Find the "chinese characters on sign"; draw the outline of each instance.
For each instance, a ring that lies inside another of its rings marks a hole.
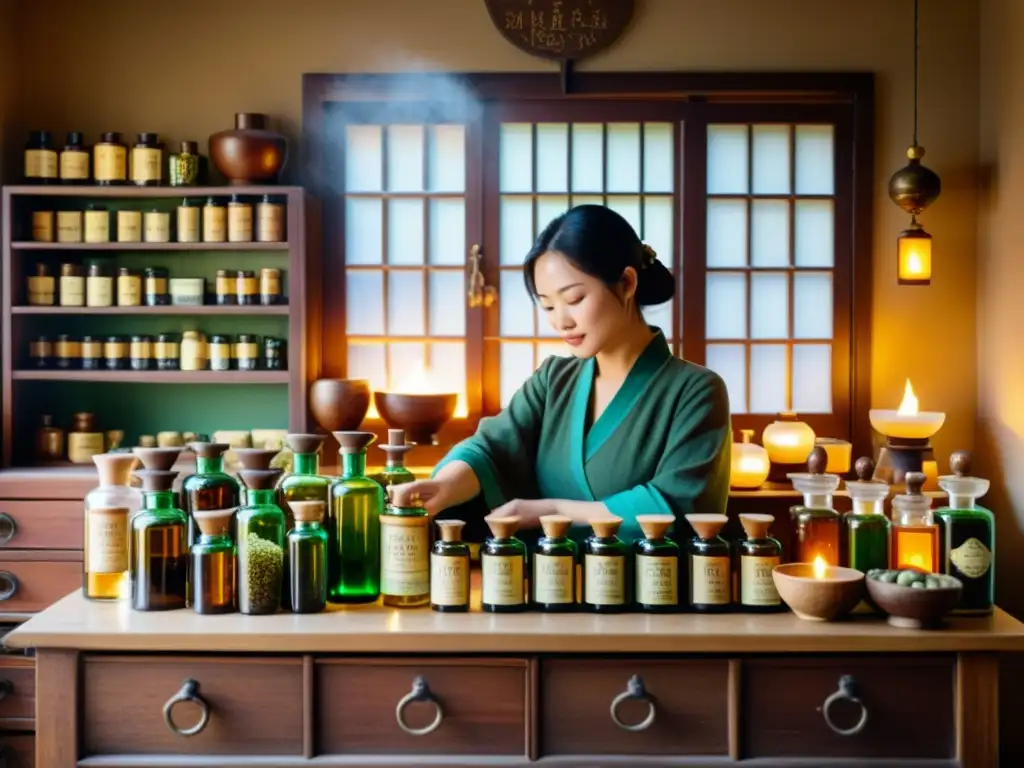
[[[632,0],[485,0],[493,22],[507,40],[526,52],[545,58],[566,61],[586,58],[606,48],[619,37],[631,18],[634,4]]]

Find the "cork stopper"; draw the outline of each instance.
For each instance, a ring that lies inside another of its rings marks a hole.
[[[298,522],[320,522],[323,518],[325,504],[321,501],[312,500],[308,501],[291,501],[288,505],[292,512],[294,519]]]
[[[127,453],[106,453],[93,455],[92,459],[97,467],[101,485],[128,485],[131,478],[131,471],[137,459],[135,455]]]
[[[345,454],[355,454],[365,452],[368,447],[375,441],[376,436],[373,432],[351,431],[336,431],[331,433],[338,442],[340,447],[340,453]]]
[[[611,538],[615,536],[623,520],[616,516],[607,516],[591,521],[591,526],[596,536],[600,538]]]
[[[907,472],[904,477],[906,489],[906,495],[911,496],[922,496],[922,488],[926,480],[926,475],[922,472]]]
[[[971,462],[972,456],[969,451],[956,451],[951,454],[949,463],[951,470],[956,477],[966,477],[970,475],[971,469]]]
[[[742,526],[746,534],[749,539],[762,539],[768,537],[769,530],[774,521],[774,516],[768,514],[748,513],[740,513],[739,518]]]
[[[488,515],[484,518],[494,538],[499,539],[507,539],[513,537],[518,529],[520,518],[517,516],[497,516],[493,515]]]
[[[238,508],[233,507],[219,510],[194,510],[192,514],[202,534],[207,536],[222,535],[228,533],[231,527],[232,517]]]
[[[875,469],[875,465],[873,461],[870,457],[865,456],[857,459],[854,466],[854,471],[859,481],[866,482],[871,481]]]
[[[565,536],[572,522],[571,518],[561,515],[544,515],[540,517],[540,523],[545,536],[549,538],[561,538]]]
[[[198,457],[206,459],[212,459],[222,457],[225,452],[229,450],[231,446],[226,443],[194,442],[189,445],[190,449],[195,452]]]
[[[161,491],[168,491],[173,488],[173,484],[178,474],[177,472],[169,470],[147,469],[135,471],[134,475],[141,480],[143,490],[152,492]]]
[[[439,520],[435,522],[438,527],[443,541],[448,542],[458,542],[462,540],[462,532],[465,522],[460,520],[449,519],[447,520]]]
[[[178,447],[167,448],[151,447],[144,448],[136,447],[133,452],[139,459],[147,470],[156,470],[167,471],[171,469],[177,461],[182,449]]]
[[[728,519],[726,515],[720,514],[687,514],[685,517],[697,534],[700,539],[711,539],[716,537],[721,529],[726,523]]]
[[[399,459],[407,452],[414,447],[407,443],[404,429],[388,429],[388,442],[377,447],[386,452],[391,460]]]
[[[316,454],[322,447],[325,437],[322,435],[302,433],[296,433],[286,435],[285,442],[294,454]]]
[[[808,472],[813,475],[819,475],[824,474],[827,466],[827,453],[824,447],[818,445],[808,454],[807,463]]]
[[[238,471],[243,483],[249,490],[271,490],[275,488],[278,477],[282,474],[282,470],[278,469],[243,469]]]
[[[277,449],[249,448],[238,448],[233,451],[237,456],[244,469],[251,470],[265,470],[270,468],[272,459],[281,452]]]
[[[645,536],[648,540],[659,540],[664,539],[668,531],[676,519],[673,515],[665,514],[646,514],[637,516],[636,520]]]

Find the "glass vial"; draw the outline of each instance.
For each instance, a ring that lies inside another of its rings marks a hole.
[[[93,148],[93,175],[95,182],[99,185],[115,185],[127,183],[127,146],[123,143],[120,132],[107,132],[101,134],[100,140]]]
[[[200,614],[226,614],[236,611],[236,548],[231,534],[231,530],[235,508],[221,510],[207,510],[194,513],[195,520],[201,534],[191,550],[192,556],[193,610]]]
[[[668,514],[637,515],[637,521],[645,537],[638,539],[634,545],[635,557],[635,598],[638,609],[650,613],[663,613],[679,611],[680,548],[667,534],[675,521],[675,516]]]
[[[227,242],[227,219],[225,207],[213,197],[209,197],[203,208],[203,242]]]
[[[151,469],[150,455],[154,464],[159,457],[159,466],[172,466],[178,451],[169,456],[165,449],[139,449],[137,453],[147,468],[134,473],[143,481],[144,509],[131,518],[131,605],[134,610],[149,611],[181,609],[186,607],[188,563],[187,526],[185,513],[176,507],[173,484],[178,472],[164,469]],[[163,454],[149,454],[150,452],[164,450]]]
[[[743,610],[751,612],[773,612],[785,610],[774,583],[772,570],[781,563],[782,548],[780,543],[769,535],[769,530],[775,519],[772,515],[743,513],[738,516],[746,535],[737,545],[739,562],[736,572],[738,582],[736,590],[737,601]]]
[[[429,518],[421,501],[413,498],[406,507],[387,506],[384,514],[380,516],[381,565],[380,588],[383,605],[393,607],[417,607],[430,603],[430,561]]]
[[[283,242],[285,238],[285,206],[268,195],[264,195],[256,207],[256,240],[260,242]]]
[[[930,506],[930,499],[922,494],[922,488],[926,478],[922,472],[907,472],[904,477],[906,493],[893,497],[892,503],[893,511],[891,569],[916,569],[929,573],[939,572],[939,527],[935,522]]]
[[[291,501],[290,508],[296,525],[287,533],[287,581],[288,605],[294,613],[316,613],[325,609],[327,602],[327,562],[328,534],[321,525],[326,504],[319,500],[306,501]]]
[[[839,483],[838,475],[825,473],[827,455],[823,447],[817,445],[808,456],[807,473],[788,473],[794,489],[804,495],[804,505],[790,507],[790,513],[796,524],[796,543],[793,562],[812,563],[820,556],[827,565],[840,566],[840,517],[833,507],[833,494]]]
[[[329,503],[329,490],[332,482],[330,478],[319,474],[319,456],[325,437],[321,435],[309,434],[288,434],[284,442],[292,452],[292,471],[284,476],[278,485],[278,493],[281,507],[285,515],[287,530],[292,530],[295,524],[291,504],[300,501],[316,501],[324,504],[324,512],[326,516]],[[230,363],[230,337],[218,337],[224,339],[225,364]],[[290,562],[286,557],[286,582],[290,579]],[[290,600],[290,593],[286,591],[283,598],[286,602]],[[211,355],[211,367],[214,360]]]
[[[162,183],[163,161],[163,149],[158,140],[158,135],[154,133],[139,133],[131,152],[130,161],[131,182],[137,186],[158,186]]]
[[[584,542],[583,565],[583,608],[588,611],[604,613],[616,613],[626,611],[632,603],[633,588],[630,570],[630,547],[616,535],[623,519],[613,516],[591,521],[593,532]]]
[[[283,586],[285,549],[285,522],[284,513],[277,504],[275,485],[282,471],[269,469],[241,469],[239,474],[246,488],[246,504],[238,509],[236,526],[238,550],[238,609],[243,614],[271,614],[279,611]]]
[[[227,238],[229,242],[251,242],[253,238],[253,206],[249,203],[242,201],[238,195],[232,195],[227,207]]]
[[[492,514],[484,517],[492,535],[486,538],[481,550],[482,610],[486,612],[508,613],[525,611],[526,607],[525,584],[526,560],[526,548],[524,543],[515,536],[519,523],[519,518],[515,516],[496,517]]]
[[[51,184],[56,182],[58,178],[58,154],[52,143],[52,134],[48,131],[31,131],[24,149],[24,175],[26,183],[35,184]]]
[[[546,612],[563,612],[575,610],[577,606],[577,567],[579,556],[577,544],[567,535],[572,519],[559,515],[545,515],[540,518],[543,535],[538,539],[533,556],[532,576],[530,580],[532,608]]]
[[[724,514],[689,514],[685,517],[696,533],[688,545],[688,603],[693,610],[708,612],[719,612],[728,610],[732,599],[731,566],[729,544],[718,534],[728,520]]]
[[[195,243],[200,241],[201,218],[199,206],[192,204],[186,197],[177,208],[176,223],[177,241],[184,243]]]
[[[470,548],[461,538],[464,521],[452,519],[436,521],[440,536],[434,543],[430,558],[430,602],[432,610],[438,612],[468,612],[470,601]]]
[[[78,132],[68,132],[65,146],[59,155],[59,177],[61,182],[65,184],[86,184],[90,178],[90,162],[91,158],[89,150],[84,143],[83,133]]]

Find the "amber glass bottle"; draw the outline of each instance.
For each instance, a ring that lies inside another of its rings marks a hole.
[[[794,489],[803,494],[804,504],[791,507],[789,512],[796,523],[796,541],[793,562],[813,563],[819,555],[829,566],[840,566],[840,517],[833,507],[833,495],[840,481],[838,475],[826,473],[827,455],[823,447],[817,445],[809,455],[807,463],[808,471],[804,473],[788,473]]]
[[[680,547],[666,535],[676,519],[673,515],[665,514],[637,515],[637,521],[645,536],[635,542],[635,564],[636,602],[639,610],[650,613],[663,613],[679,611],[679,575]]]
[[[287,588],[289,608],[296,613],[313,613],[325,610],[327,599],[327,558],[328,536],[321,523],[325,509],[324,501],[293,501],[292,509],[296,526],[287,533],[287,559],[289,566]]]
[[[133,609],[141,611],[172,610],[186,607],[186,593],[188,566],[187,523],[186,514],[175,506],[175,495],[172,489],[177,473],[171,470],[144,469],[136,472],[143,484],[144,506],[131,520],[130,567],[131,603]]]
[[[497,517],[491,514],[484,519],[493,535],[485,539],[481,552],[482,588],[482,609],[487,612],[520,612],[526,609],[525,590],[526,546],[515,534],[520,520],[515,516]]]
[[[431,555],[430,596],[431,608],[438,612],[468,612],[470,604],[470,548],[461,538],[461,532],[465,524],[462,520],[449,519],[436,521],[441,536],[434,543]]]
[[[928,573],[940,573],[939,548],[939,527],[933,516],[930,499],[921,492],[926,478],[922,472],[907,472],[904,477],[906,493],[894,496],[892,501],[893,513],[891,560],[890,567],[894,569],[918,569]]]
[[[231,447],[225,443],[213,443],[195,442],[190,446],[196,454],[196,472],[185,479],[182,486],[186,510],[189,514],[188,541],[190,547],[198,537],[198,530],[192,517],[192,512],[196,510],[218,510],[238,507],[240,503],[239,482],[223,471],[223,454]]]
[[[572,519],[559,515],[543,515],[540,520],[544,535],[539,538],[534,552],[531,585],[531,602],[535,609],[547,612],[562,612],[574,610],[577,606],[577,565],[579,558],[577,545],[567,534]]]
[[[192,513],[201,533],[199,539],[192,549],[193,609],[200,614],[221,614],[234,612],[236,608],[236,549],[231,533],[234,509],[221,510],[202,510]]]

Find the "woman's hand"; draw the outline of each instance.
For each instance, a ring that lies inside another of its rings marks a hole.
[[[422,502],[429,516],[433,517],[448,507],[452,505],[449,500],[446,484],[435,480],[423,480],[397,485],[391,487],[391,503],[399,507],[412,505],[417,499]]]
[[[503,517],[516,516],[520,519],[519,528],[524,529],[536,528],[540,526],[540,516],[558,514],[557,500],[547,499],[529,500],[517,499],[506,503],[489,513],[495,517]]]

